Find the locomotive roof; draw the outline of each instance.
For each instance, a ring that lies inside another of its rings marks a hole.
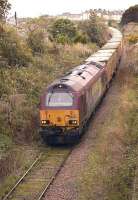
[[[72,70],[67,74],[61,78],[52,83],[48,88],[49,92],[50,91],[54,88],[61,89],[61,88],[65,88],[75,92],[81,91],[83,88],[87,86],[87,85],[90,81],[94,81],[97,76],[100,75],[101,68],[99,68],[94,65],[90,64],[89,65],[85,64],[87,65],[82,65],[78,66]]]
[[[92,55],[92,57],[102,57],[100,56],[105,57],[107,57],[110,56],[108,57],[112,56],[113,52],[108,52],[104,51],[102,52],[98,51],[98,52]]]
[[[115,49],[101,49],[97,52],[102,53],[113,53],[117,50]]]
[[[111,27],[109,27],[109,29],[112,35],[121,35],[120,31],[115,28]]]
[[[87,58],[86,62],[93,62],[91,61],[96,62],[107,62],[114,53],[116,51],[112,49],[112,50],[107,51],[109,50],[103,50],[99,51],[88,58]]]
[[[113,42],[121,42],[122,38],[122,35],[120,31],[112,27],[109,28],[109,29],[111,33],[112,37],[110,40],[109,39],[107,44]]]
[[[123,39],[119,37],[113,37],[115,38],[111,38],[108,42],[109,43],[115,42],[119,42]]]
[[[101,56],[103,55],[99,56],[92,56],[87,59],[87,62],[107,62],[111,56],[110,55],[106,56]]]
[[[121,42],[111,42],[113,43],[108,43],[103,46],[102,49],[117,49],[120,43]]]

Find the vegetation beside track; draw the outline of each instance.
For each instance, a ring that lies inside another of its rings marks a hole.
[[[50,19],[46,17],[42,17],[34,19],[29,19],[24,23],[19,23],[16,27],[6,24],[4,20],[10,6],[6,0],[6,7],[0,3],[0,180],[1,178],[0,187],[1,193],[4,193],[17,179],[28,164],[28,159],[32,161],[37,153],[34,151],[34,143],[38,146],[40,140],[38,132],[39,130],[39,98],[42,90],[55,79],[62,75],[75,66],[80,64],[91,54],[98,49],[100,45],[107,41],[108,35],[107,27],[103,24],[102,25],[104,29],[104,34],[101,28],[101,22],[94,14],[90,20],[95,20],[95,25],[94,30],[98,32],[98,38],[94,39],[92,34],[88,35],[84,33],[85,29],[84,24],[76,22],[73,23],[67,20],[62,20],[63,23],[67,22],[67,26],[64,27],[64,35],[59,34],[54,38],[51,32],[58,28],[60,30],[62,22],[56,19]],[[34,156],[30,157],[28,152],[28,147],[34,152]],[[86,23],[90,23],[89,19]],[[72,30],[74,32],[72,38]],[[90,33],[90,27],[88,27],[89,31]]]
[[[96,132],[98,136],[96,140],[95,147],[89,156],[86,169],[82,176],[80,176],[79,185],[79,189],[80,195],[79,199],[84,200],[91,199],[95,200],[98,199],[127,200],[125,199],[131,200],[134,192],[134,187],[135,171],[137,167],[138,153],[138,114],[137,116],[138,108],[138,100],[137,102],[138,94],[137,95],[138,87],[138,47],[137,43],[133,44],[128,41],[128,34],[133,37],[133,32],[131,28],[132,24],[124,27],[125,43],[124,53],[119,71],[115,82],[112,87],[109,91],[108,100],[109,105],[106,105],[107,109],[104,112],[104,118],[102,121],[98,121],[98,124],[96,128]],[[135,30],[138,30],[138,27],[135,23]]]
[[[13,166],[20,162],[20,166],[18,166],[18,170],[16,169],[1,183],[0,184],[0,199],[6,196],[10,191],[10,195],[8,195],[8,199],[14,199],[19,197],[32,199],[33,200],[41,195],[43,191],[51,182],[53,178],[56,173],[60,168],[68,156],[71,150],[70,148],[58,148],[43,147],[39,148],[39,150],[35,147],[30,149],[23,149],[23,147],[16,151],[15,152],[18,157],[17,161],[21,159],[25,158],[25,159],[19,162],[13,163]],[[17,182],[19,183],[16,188],[15,185]],[[35,160],[35,166],[34,164],[32,168],[32,162],[33,164]],[[16,190],[12,190],[14,186]],[[27,173],[28,169],[30,169],[31,170]],[[22,177],[22,181],[20,182],[19,181]],[[25,156],[28,156],[26,160]],[[26,176],[23,176],[25,172]],[[20,157],[19,156],[20,153]]]

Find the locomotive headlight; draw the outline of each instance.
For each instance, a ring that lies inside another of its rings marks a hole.
[[[46,125],[50,124],[50,121],[48,120],[42,120],[42,125]]]
[[[72,125],[77,125],[77,120],[69,120],[69,124]]]

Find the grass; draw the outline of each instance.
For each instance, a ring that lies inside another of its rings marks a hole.
[[[0,189],[0,196],[1,198],[4,197],[7,191],[10,191],[11,187],[11,185],[14,185],[17,180],[17,176],[9,175],[3,184],[2,188],[1,186]]]
[[[11,138],[6,135],[4,135],[0,134],[0,152],[2,152],[2,153],[6,151],[12,146],[12,142]]]

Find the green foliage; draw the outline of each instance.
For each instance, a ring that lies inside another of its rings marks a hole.
[[[123,15],[121,20],[121,24],[123,25],[127,24],[131,22],[135,22],[138,23],[138,5],[134,5],[136,6],[133,6],[126,10]]]
[[[127,38],[129,42],[129,43],[134,44],[138,42],[138,34],[132,34],[134,35],[129,35]]]
[[[28,47],[24,40],[20,37],[19,36],[14,29],[7,27],[3,27],[3,31],[0,34],[0,52],[2,57],[6,60],[8,65],[11,66],[28,66],[28,63],[32,61],[32,56],[31,51]]]
[[[28,45],[32,50],[34,53],[44,53],[45,49],[45,36],[44,31],[40,29],[35,29],[37,30],[31,31],[29,32],[27,40]]]
[[[11,8],[11,6],[8,0],[0,0],[0,20],[1,20],[5,19],[9,9]]]
[[[51,35],[50,39],[62,44],[71,43],[81,43],[85,44],[90,42],[98,44],[98,46],[102,46],[106,41],[108,39],[108,35],[107,28],[104,24],[101,19],[100,19],[93,13],[91,13],[90,18],[89,20],[83,21],[79,23],[75,27],[75,24],[69,20],[67,19],[59,19],[55,21],[49,30],[49,31]]]
[[[85,44],[90,43],[89,36],[88,38],[87,34],[80,31],[79,31],[76,36],[74,40],[75,43],[80,43]]]
[[[4,135],[0,134],[0,151],[6,151],[10,146],[11,148],[12,143],[11,138],[6,135],[2,134]]]
[[[55,21],[49,30],[50,33],[52,37],[51,38],[51,39],[56,41],[56,42],[64,44],[66,43],[70,43],[74,42],[74,40],[77,34],[77,30],[74,23],[72,22],[68,19],[59,19]]]
[[[90,18],[91,19],[80,22],[79,27],[85,36],[86,35],[87,35],[88,40],[93,43],[95,43],[99,46],[101,47],[106,41],[108,38],[108,33],[107,28],[102,20],[98,18],[95,14],[96,13],[91,13]]]

